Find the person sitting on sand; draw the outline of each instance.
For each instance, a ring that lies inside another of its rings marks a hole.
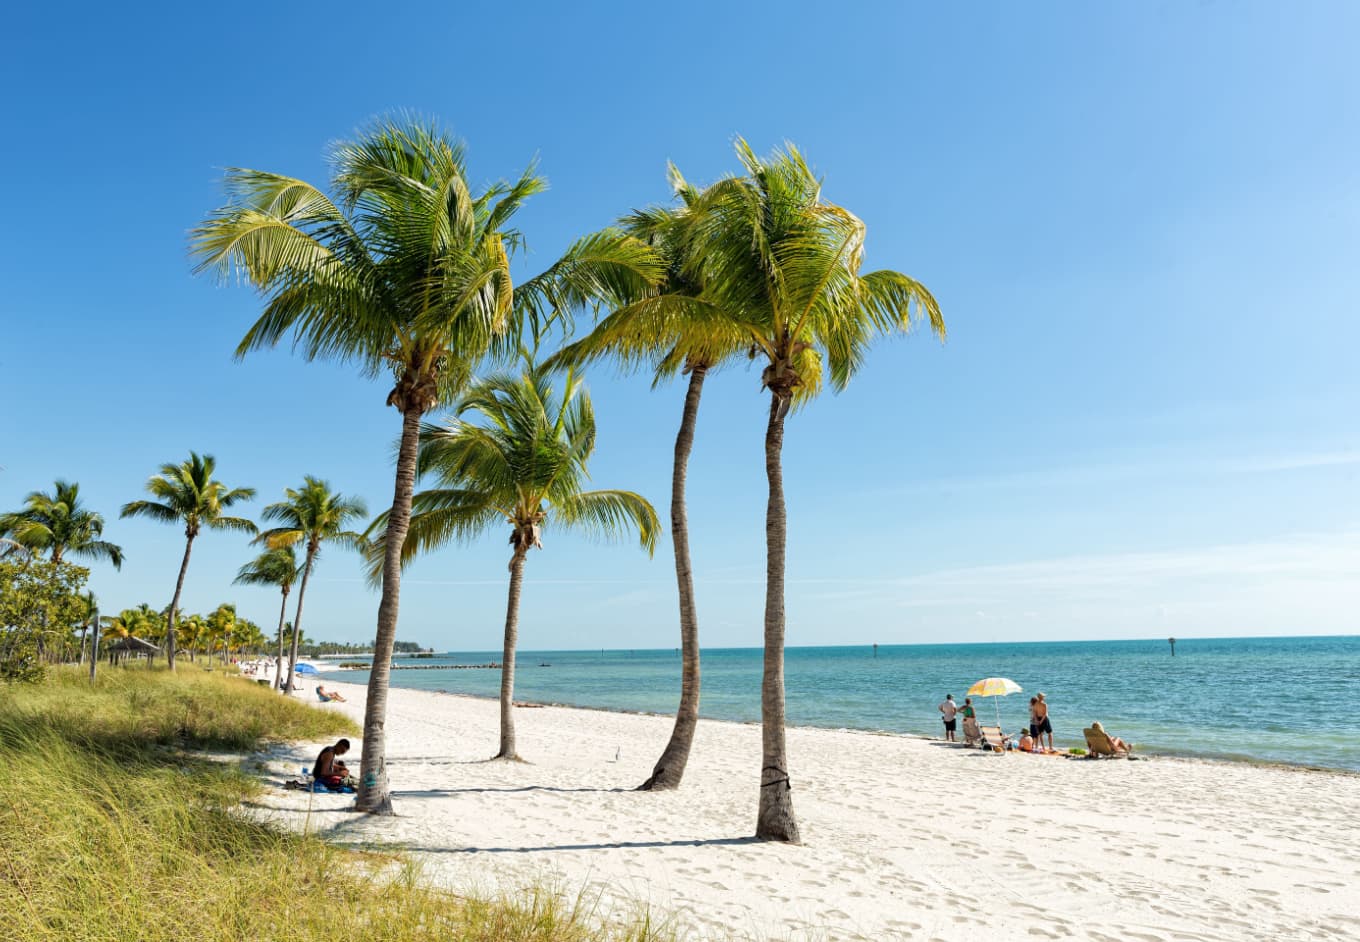
[[[350,745],[348,739],[342,738],[333,745],[323,748],[319,754],[312,771],[313,779],[331,787],[338,787],[344,784],[345,780],[350,774],[344,762],[338,759],[349,751]]]
[[[1091,728],[1098,732],[1105,734],[1117,752],[1121,752],[1126,754],[1130,752],[1132,747],[1120,738],[1111,735],[1105,731],[1099,721],[1094,721]]]
[[[345,698],[339,693],[334,691],[328,691],[322,686],[318,686],[316,690],[318,697],[324,702],[347,702]]]
[[[1019,751],[1032,752],[1038,751],[1036,748],[1036,743],[1029,730],[1026,729],[1022,731],[1018,746]]]

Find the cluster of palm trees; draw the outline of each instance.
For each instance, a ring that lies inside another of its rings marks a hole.
[[[765,431],[767,568],[762,693],[763,737],[757,836],[798,842],[786,757],[783,673],[786,515],[781,456],[786,417],[825,387],[842,388],[861,365],[872,339],[924,320],[941,336],[945,330],[937,303],[922,285],[896,270],[861,272],[866,228],[853,213],[822,198],[822,184],[792,145],[764,159],[739,139],[740,172],[701,188],[670,168],[675,205],[633,212],[612,228],[583,237],[544,273],[515,285],[509,260],[524,244],[512,216],[545,183],[532,166],[515,180],[473,190],[463,146],[430,122],[386,121],[334,149],[330,191],[282,174],[244,169],[227,171],[228,202],[194,229],[191,247],[203,270],[242,277],[260,292],[264,310],[237,348],[238,357],[288,338],[306,358],[350,361],[368,376],[390,378],[386,401],[402,416],[392,504],[373,526],[372,576],[381,588],[357,807],[373,813],[391,812],[385,736],[386,703],[403,565],[422,550],[470,536],[499,520],[509,527],[511,552],[500,756],[516,755],[510,706],[517,605],[524,563],[546,524],[586,526],[616,536],[633,530],[650,551],[657,527],[650,504],[630,493],[580,491],[595,425],[573,369],[600,357],[653,372],[657,381],[682,373],[689,379],[675,451],[671,513],[683,647],[682,699],[673,734],[645,788],[674,787],[682,777],[697,720],[699,699],[698,621],[686,525],[684,481],[706,374],[734,358],[760,358],[771,407]],[[538,363],[539,344],[555,324],[571,334],[573,312],[589,307],[601,314],[591,334]],[[522,369],[474,381],[474,375],[520,356]],[[440,406],[452,406],[452,419],[440,425],[422,421]],[[423,472],[438,478],[438,488],[416,495],[415,484]],[[565,369],[564,391],[556,394],[549,376]]]
[[[236,650],[261,650],[266,640],[257,624],[237,615],[234,604],[222,604],[208,616],[181,616],[179,606],[195,539],[206,529],[244,532],[266,549],[238,572],[236,583],[279,587],[285,602],[294,583],[301,581],[291,631],[292,661],[296,661],[305,591],[323,544],[329,542],[362,550],[367,545],[361,534],[346,527],[368,514],[362,501],[333,491],[327,481],[307,475],[301,488],[285,490],[285,500],[264,507],[263,521],[278,524],[262,531],[252,520],[227,514],[229,509],[256,496],[253,488],[230,488],[215,477],[216,458],[191,452],[187,461],[165,464],[144,485],[152,497],[124,504],[120,517],[141,517],[184,527],[185,548],[170,604],[160,612],[145,603],[99,620],[103,634],[121,638],[136,637],[165,646],[168,666],[173,672],[181,644],[188,649],[192,660],[200,649],[226,655]],[[107,560],[120,569],[124,557],[121,547],[103,540],[103,517],[80,503],[78,484],[58,480],[52,493],[29,493],[21,509],[0,516],[0,537],[6,540],[5,552],[35,553],[59,564],[65,555]],[[279,658],[283,657],[285,610],[281,610],[278,633]],[[303,547],[303,561],[297,562],[295,546]],[[294,689],[291,666],[285,690]],[[88,607],[93,613],[97,604],[91,595]]]
[[[177,634],[183,650],[188,651],[191,662],[202,651],[210,662],[217,655],[224,664],[231,655],[247,652],[260,653],[269,641],[258,624],[237,614],[234,603],[223,603],[207,615],[187,614],[178,620]],[[100,634],[107,641],[113,639],[138,638],[158,646],[166,640],[168,609],[160,613],[144,602],[133,608],[125,609],[113,616],[105,616],[100,619]],[[148,665],[154,662],[154,654],[148,653]]]

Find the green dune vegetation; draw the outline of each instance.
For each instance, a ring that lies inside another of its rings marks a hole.
[[[0,815],[0,911],[6,914],[6,937],[33,942],[228,940],[330,940],[338,934],[368,940],[499,940],[533,942],[658,942],[674,937],[643,914],[621,920],[605,918],[586,897],[564,900],[549,887],[532,888],[509,899],[470,899],[441,892],[419,879],[419,868],[402,855],[342,849],[313,835],[288,833],[252,821],[240,808],[263,786],[239,761],[221,761],[274,740],[322,740],[356,732],[351,720],[304,706],[233,676],[181,664],[176,676],[163,669],[103,671],[95,684],[73,667],[51,670],[44,683],[0,685],[0,766],[5,770],[5,807]]]

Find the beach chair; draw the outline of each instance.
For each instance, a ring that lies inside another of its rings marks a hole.
[[[333,698],[322,693],[322,687],[318,685],[315,689],[319,701],[324,702],[331,702]]]
[[[963,725],[964,742],[966,746],[981,746],[983,743],[981,731],[975,718],[964,718]]]
[[[1010,737],[1004,734],[999,726],[981,726],[979,730],[982,742],[982,747],[991,751],[1004,753],[1008,747]]]
[[[1129,752],[1122,750],[1118,750],[1105,731],[1087,727],[1083,732],[1089,756],[1095,758],[1129,758]]]

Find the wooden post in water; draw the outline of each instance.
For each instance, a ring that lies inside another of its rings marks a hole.
[[[1174,658],[1175,654],[1175,648],[1176,640],[1173,636],[1168,639],[1170,646],[1171,650],[1171,654]]]

